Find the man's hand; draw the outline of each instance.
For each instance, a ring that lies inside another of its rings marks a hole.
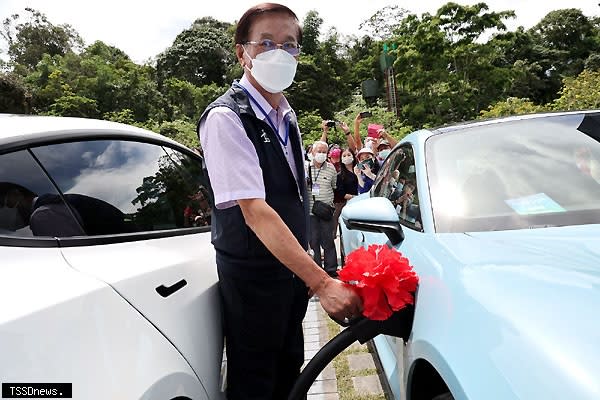
[[[359,296],[349,287],[344,283],[338,280],[332,278],[328,278],[316,293],[319,297],[320,302],[324,310],[330,315],[338,320],[342,320],[346,318],[350,319],[361,315],[362,311],[362,302]]]

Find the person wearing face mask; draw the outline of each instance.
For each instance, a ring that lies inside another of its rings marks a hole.
[[[391,148],[390,143],[386,140],[381,140],[378,145],[377,148],[377,160],[380,166],[382,165],[384,161],[391,152]]]
[[[369,191],[373,184],[376,176],[376,172],[374,172],[378,164],[375,160],[373,151],[369,148],[363,148],[358,152],[357,156],[359,163],[354,168],[354,172],[357,178],[358,184],[358,193],[361,194]]]
[[[337,255],[334,241],[334,237],[331,227],[331,220],[325,220],[319,217],[312,212],[314,202],[318,200],[325,203],[333,208],[334,192],[337,181],[337,173],[333,165],[327,161],[328,149],[327,143],[318,141],[313,144],[313,162],[309,169],[309,182],[308,187],[310,202],[309,210],[311,210],[310,221],[310,246],[314,252],[314,261],[319,266],[323,260],[323,266],[326,272],[331,276],[337,276]],[[323,250],[324,260],[321,259],[321,247]]]
[[[334,236],[337,232],[338,228],[338,220],[342,209],[349,200],[358,194],[358,180],[354,172],[354,167],[356,163],[355,157],[349,148],[346,148],[341,155],[341,169],[337,176],[336,191],[335,190],[336,197],[341,199],[339,206],[339,208],[337,203],[333,219],[333,228]]]
[[[228,91],[208,106],[199,119],[198,130],[205,157],[206,169],[215,201],[212,213],[212,242],[215,248],[228,363],[227,396],[229,400],[252,399],[285,399],[299,374],[304,358],[302,322],[307,308],[309,293],[315,293],[327,314],[341,319],[360,314],[362,308],[361,299],[341,282],[330,277],[308,254],[309,197],[307,190],[301,139],[295,114],[282,92],[292,84],[295,74],[302,36],[302,32],[297,16],[286,5],[263,3],[247,10],[238,21],[235,33],[235,47],[237,58],[244,71],[242,78],[234,82]],[[236,154],[235,163],[231,163],[230,154]]]

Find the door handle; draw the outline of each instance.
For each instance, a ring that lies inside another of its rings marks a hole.
[[[165,298],[171,295],[182,288],[187,285],[187,280],[183,279],[170,286],[161,285],[157,287],[156,288],[157,293],[163,297],[164,298]]]

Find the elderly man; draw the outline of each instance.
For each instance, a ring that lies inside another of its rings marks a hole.
[[[282,92],[292,84],[296,69],[302,33],[298,18],[287,6],[264,2],[247,10],[238,21],[235,34],[236,54],[245,75],[223,95],[208,106],[199,121],[199,133],[215,203],[212,215],[212,242],[215,248],[224,323],[228,364],[227,395],[228,400],[254,399],[279,400],[287,398],[304,360],[302,325],[308,302],[308,289],[317,294],[325,311],[339,319],[359,314],[362,307],[359,297],[341,282],[328,276],[308,255],[308,200],[300,135],[295,115]]]
[[[313,259],[317,265],[321,265],[322,260],[321,255],[321,248],[323,249],[324,259],[324,269],[329,275],[333,277],[337,276],[337,257],[331,225],[332,215],[327,220],[315,214],[314,205],[315,201],[319,201],[332,208],[333,215],[333,211],[334,189],[336,188],[337,174],[335,167],[327,161],[328,144],[324,142],[318,141],[313,144],[313,160],[308,170],[309,179],[309,183],[308,187],[310,199],[310,246],[314,252]]]

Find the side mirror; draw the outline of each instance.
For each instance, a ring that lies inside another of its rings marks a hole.
[[[379,197],[370,198],[359,200],[348,203],[342,210],[341,217],[346,227],[351,230],[358,230],[382,233],[386,234],[392,244],[396,245],[400,243],[404,240],[404,235],[400,224],[398,215],[393,205],[387,198]]]

